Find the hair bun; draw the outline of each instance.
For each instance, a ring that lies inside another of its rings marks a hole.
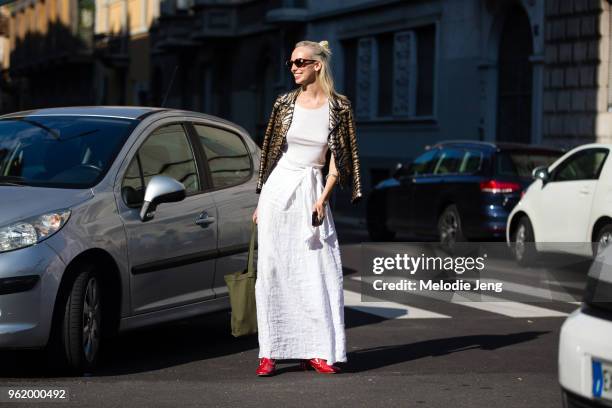
[[[320,45],[325,49],[329,51],[330,50],[329,46],[329,42],[326,40],[322,40],[324,41],[320,41],[319,44]]]

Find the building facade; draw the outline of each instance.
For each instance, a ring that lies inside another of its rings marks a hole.
[[[93,54],[92,50],[94,9],[92,3],[86,0],[78,2],[71,0],[20,0],[3,6],[3,14],[8,15],[8,66],[3,67],[3,74],[6,80],[2,85],[5,98],[2,105],[5,111],[28,107],[47,106],[51,103],[57,105],[81,104],[91,101],[92,91],[91,73],[93,68]]]
[[[18,0],[8,5],[10,54],[3,91],[11,90],[16,108],[72,103],[159,105],[196,110],[224,117],[243,126],[260,143],[275,95],[295,87],[289,71],[283,64],[299,39],[328,40],[333,53],[332,66],[337,90],[351,98],[355,112],[365,192],[390,173],[396,163],[412,160],[426,145],[449,139],[473,139],[487,141],[511,141],[569,147],[587,142],[610,140],[611,79],[610,2],[606,0],[178,0]],[[348,202],[349,191],[337,191],[336,207]]]
[[[96,55],[96,67],[94,80],[95,86],[95,103],[107,105],[150,105],[151,72],[150,67],[150,29],[160,17],[160,0],[95,0],[95,19],[94,32]]]

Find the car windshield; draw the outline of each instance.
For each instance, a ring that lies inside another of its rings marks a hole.
[[[0,185],[10,184],[65,188],[88,188],[100,181],[106,172],[137,121],[128,119],[101,117],[73,116],[30,116],[26,117],[0,119]]]
[[[505,176],[511,176],[525,178],[531,178],[533,169],[540,166],[548,166],[563,154],[562,152],[556,152],[552,151],[548,152],[534,151],[502,151],[497,155],[496,166],[496,175]]]

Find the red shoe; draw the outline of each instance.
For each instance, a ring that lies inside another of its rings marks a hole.
[[[326,361],[319,358],[314,358],[309,360],[301,362],[300,365],[302,369],[307,370],[311,367],[315,369],[318,373],[327,374],[334,374],[340,372],[339,368],[333,365],[328,365]]]
[[[259,376],[270,376],[275,374],[275,360],[267,358],[266,359],[265,357],[260,359],[260,363],[258,369],[257,367],[256,374]]]

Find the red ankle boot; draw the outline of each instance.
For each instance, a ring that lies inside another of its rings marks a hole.
[[[266,359],[265,357],[260,359],[260,363],[258,369],[257,367],[256,374],[259,376],[270,376],[275,374],[275,360],[267,358]]]
[[[318,373],[329,374],[334,374],[340,372],[339,368],[335,366],[327,364],[326,360],[318,358],[314,358],[309,360],[301,362],[300,365],[302,369],[307,370],[311,367],[315,369]]]

